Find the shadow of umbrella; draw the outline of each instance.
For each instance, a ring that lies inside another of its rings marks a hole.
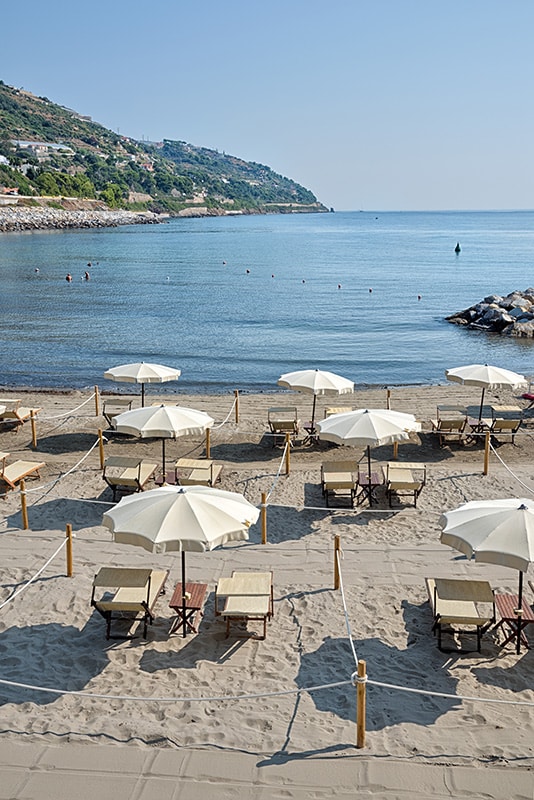
[[[367,660],[368,678],[395,685],[439,692],[454,693],[457,681],[437,667],[443,662],[436,647],[430,651],[432,640],[430,636],[423,647],[400,650],[376,638],[372,638],[354,642],[358,657]],[[368,684],[366,730],[375,731],[402,723],[429,725],[461,703],[447,698],[411,695],[408,702],[405,693]],[[348,638],[327,637],[317,650],[303,655],[296,679],[297,686],[304,687],[350,679],[355,667]],[[332,713],[344,720],[355,721],[355,689],[351,685],[311,692],[310,696],[319,711]],[[431,669],[428,661],[436,663],[436,670]],[[421,670],[421,663],[425,663],[425,670]]]
[[[59,623],[45,623],[21,627],[13,626],[2,631],[0,646],[0,659],[4,665],[1,669],[1,679],[11,680],[29,685],[67,691],[88,691],[87,684],[104,670],[110,662],[106,652],[110,647],[102,635],[102,626],[94,614],[82,629]],[[38,705],[46,705],[54,702],[63,695],[0,684],[0,704],[33,702]],[[75,669],[70,658],[58,658],[58,653],[73,653],[83,651],[83,658],[77,658]],[[53,675],[48,674],[45,681],[43,675],[50,671],[50,663],[54,664]]]
[[[49,531],[57,530],[59,524],[70,522],[74,531],[79,531],[101,525],[102,518],[103,502],[97,502],[93,503],[89,500],[81,502],[64,498],[60,498],[30,505],[29,512],[31,516],[31,531]],[[18,511],[6,517],[9,525],[18,528],[22,528],[22,513]]]

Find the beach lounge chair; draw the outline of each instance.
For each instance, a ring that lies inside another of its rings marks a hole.
[[[128,398],[118,398],[114,397],[104,399],[102,409],[102,413],[108,424],[111,427],[114,417],[128,410],[131,410],[133,400]]]
[[[0,422],[14,426],[15,433],[26,421],[31,418],[32,414],[36,415],[41,409],[21,406],[22,399],[10,400],[0,398],[0,404],[4,409],[0,414]]]
[[[358,476],[358,465],[357,461],[346,461],[332,461],[326,462],[321,465],[321,485],[322,491],[327,507],[330,507],[330,498],[345,497],[349,499],[350,506],[354,508],[354,501],[356,496]]]
[[[471,633],[474,626],[477,637],[477,651],[481,651],[481,637],[491,626],[495,620],[495,611],[494,594],[489,583],[485,581],[479,581],[439,578],[425,578],[429,601],[434,619],[432,629],[433,633],[438,635],[438,648],[442,650],[442,628],[457,629],[456,633]],[[472,630],[465,630],[466,626]]]
[[[299,425],[298,412],[296,407],[272,407],[268,409],[268,421],[269,429],[273,439],[273,446],[279,443],[285,443],[286,433],[289,433],[291,441],[295,440],[299,433]]]
[[[217,464],[213,461],[209,459],[179,459],[176,463],[175,467],[176,477],[176,482],[182,485],[196,485],[213,486],[221,480],[221,475],[223,468],[222,464]]]
[[[130,493],[143,491],[146,484],[154,474],[158,467],[157,463],[145,462],[142,458],[123,456],[111,456],[105,459],[103,474],[103,479],[113,491],[113,499],[115,500],[118,493]]]
[[[154,614],[154,607],[159,596],[165,592],[165,583],[170,571],[149,569],[102,567],[94,577],[91,601],[91,605],[106,619],[106,640],[111,638],[110,632],[112,620],[120,618],[139,619],[143,620],[143,638],[147,638],[147,626],[153,622]],[[117,636],[113,638],[129,638]]]
[[[521,419],[507,419],[497,418],[493,420],[490,429],[491,437],[498,441],[497,437],[502,436],[511,437],[511,443],[514,444],[515,436],[521,424]]]
[[[409,496],[413,496],[414,507],[416,507],[418,498],[426,482],[426,465],[418,462],[388,462],[386,469],[386,491],[390,508],[392,504],[393,497]]]
[[[262,636],[252,632],[236,633],[237,637],[265,639],[267,622],[274,616],[274,602],[272,572],[245,572],[233,571],[231,578],[221,578],[217,584],[215,598],[215,614],[224,618],[226,622],[226,637],[230,636],[230,627],[232,623],[243,623],[247,624],[251,621],[263,621],[263,631]]]
[[[463,435],[467,422],[467,417],[455,418],[451,419],[439,418],[435,420],[431,420],[432,431],[438,434],[439,440],[439,446],[442,447],[450,441],[455,441],[463,445],[464,439]]]
[[[8,465],[5,460],[9,454],[3,453],[0,456],[0,479],[5,485],[4,497],[10,489],[12,490],[16,489],[18,483],[22,480],[31,476],[40,478],[39,470],[45,466],[45,462],[37,462],[21,460],[17,460]]]

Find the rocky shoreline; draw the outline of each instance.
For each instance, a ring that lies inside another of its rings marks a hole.
[[[158,215],[151,212],[135,212],[122,210],[86,209],[65,210],[53,208],[35,207],[6,206],[0,208],[0,232],[9,232],[53,229],[58,230],[76,228],[97,228],[136,224],[157,224],[168,219],[167,215]]]
[[[499,295],[489,295],[480,302],[464,310],[444,318],[451,323],[465,326],[470,329],[480,330],[518,338],[534,338],[534,286],[522,291],[514,291],[503,297]]]

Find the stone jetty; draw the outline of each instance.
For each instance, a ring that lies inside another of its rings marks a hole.
[[[503,297],[495,294],[487,296],[480,302],[464,310],[451,315],[445,318],[449,322],[465,326],[470,329],[481,330],[508,336],[526,338],[534,338],[534,288],[530,287],[523,291],[514,291]]]
[[[0,210],[0,232],[6,232],[51,229],[90,228],[113,227],[124,225],[137,224],[151,224],[164,221],[165,217],[149,212],[133,212],[124,210],[94,209],[84,209],[66,210],[47,207],[2,206]]]

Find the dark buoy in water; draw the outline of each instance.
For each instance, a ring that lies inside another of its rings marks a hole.
[[[461,249],[460,244],[461,243],[457,242],[455,247],[454,250],[457,254],[461,252]]]

